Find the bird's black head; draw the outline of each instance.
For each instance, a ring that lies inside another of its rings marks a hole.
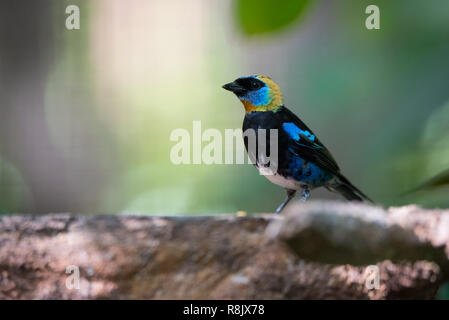
[[[246,96],[249,92],[254,91],[256,91],[264,87],[266,87],[266,84],[255,76],[246,76],[248,77],[243,77],[239,78],[232,82],[223,85],[223,88],[234,93],[235,94],[240,98]]]
[[[243,104],[247,112],[256,111],[273,111],[278,109],[283,105],[281,92],[277,84],[267,76],[260,75],[258,76],[248,76],[239,78],[232,82],[224,85],[223,88],[234,93],[240,100]]]

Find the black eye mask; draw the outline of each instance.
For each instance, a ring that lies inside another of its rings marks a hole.
[[[242,87],[249,91],[254,91],[266,86],[265,83],[260,80],[253,77],[246,77],[244,78],[240,78],[236,80],[236,84],[237,83]]]

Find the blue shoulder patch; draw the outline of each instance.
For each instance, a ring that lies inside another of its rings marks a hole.
[[[306,130],[302,130],[295,125],[294,123],[289,122],[287,123],[283,123],[283,128],[291,138],[297,141],[301,140],[300,139],[300,134],[306,136],[309,140],[313,142],[315,140],[315,136],[308,131]]]

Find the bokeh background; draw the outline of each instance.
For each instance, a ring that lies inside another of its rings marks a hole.
[[[241,128],[244,111],[237,99],[220,86],[246,74],[266,74],[278,82],[283,90],[286,104],[308,124],[333,153],[345,175],[373,199],[385,205],[416,203],[429,207],[449,207],[448,187],[405,195],[401,194],[449,167],[449,0],[346,1],[340,0],[236,0],[232,1],[204,0],[69,0],[1,0],[0,5],[0,212],[46,213],[51,212],[161,214],[183,215],[228,213],[243,210],[250,212],[272,212],[284,197],[284,191],[262,177],[249,165],[173,165],[170,160],[170,132],[178,127],[192,131],[192,120],[201,120],[203,128]],[[65,27],[65,7],[72,3],[81,9],[81,29],[69,31]],[[380,30],[367,30],[365,8],[374,3],[380,7]],[[312,198],[338,198],[326,191],[315,191]]]

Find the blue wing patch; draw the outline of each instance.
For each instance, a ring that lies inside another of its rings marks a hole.
[[[299,144],[305,147],[311,148],[314,149],[322,149],[322,147],[314,142],[315,141],[315,137],[313,134],[306,130],[302,130],[295,125],[295,124],[291,122],[286,122],[288,123],[283,123],[283,128],[288,135],[294,140],[298,142],[301,140],[301,136],[303,136],[303,138],[306,138],[304,142],[309,144],[308,145],[300,143]]]
[[[283,127],[284,129],[291,138],[297,141],[301,140],[300,139],[300,135],[302,135],[306,136],[309,140],[313,141],[315,140],[315,136],[308,131],[306,130],[302,130],[295,125],[294,123],[289,122],[287,123],[283,123]]]

